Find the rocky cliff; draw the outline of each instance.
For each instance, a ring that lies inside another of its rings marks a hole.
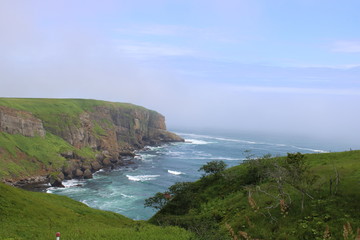
[[[44,128],[41,120],[35,117],[31,113],[10,108],[2,106],[0,106],[0,131],[5,132],[12,134],[20,134],[24,136],[31,137],[38,135],[44,137],[46,132]]]
[[[1,177],[1,161],[8,162],[6,155],[14,162],[21,151],[26,157],[27,161],[34,161],[43,172],[57,172],[50,175],[54,185],[64,178],[91,178],[93,172],[103,167],[110,167],[123,164],[125,156],[132,156],[134,150],[140,149],[147,145],[157,145],[168,142],[183,141],[179,136],[166,130],[165,119],[161,114],[136,105],[91,100],[71,99],[67,100],[61,99],[0,99],[0,129],[1,137],[9,139],[13,135],[27,138],[21,138],[21,142],[33,139],[63,146],[56,148],[57,153],[62,160],[62,164],[53,164],[60,162],[46,159],[38,159],[45,155],[36,153],[47,149],[23,149],[18,137],[11,141],[16,145],[16,153],[11,157],[9,153],[9,141],[3,141],[3,147],[0,140],[0,179]],[[56,136],[55,140],[47,140],[52,136]],[[11,173],[12,177],[17,174]],[[58,141],[66,141],[64,143]]]

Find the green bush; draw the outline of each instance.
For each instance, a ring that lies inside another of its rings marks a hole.
[[[201,167],[198,171],[203,171],[206,173],[202,176],[214,175],[218,176],[219,175],[226,169],[227,164],[223,161],[216,160],[216,161],[207,162],[206,164]]]

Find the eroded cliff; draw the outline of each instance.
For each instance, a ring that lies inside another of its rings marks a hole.
[[[92,100],[72,99],[0,99],[0,179],[14,179],[44,173],[57,172],[50,177],[55,185],[64,178],[91,178],[93,172],[105,166],[110,167],[124,164],[124,157],[133,155],[133,151],[142,148],[147,145],[156,145],[168,142],[183,141],[179,136],[166,130],[165,117],[154,111],[130,104],[116,103]],[[22,168],[20,161],[33,162],[34,168],[29,172],[30,167]],[[46,152],[50,149],[44,149],[40,147],[55,149],[56,158]],[[19,165],[20,170],[12,171],[7,165]]]
[[[22,111],[2,106],[0,106],[0,131],[5,132],[11,134],[20,134],[27,137],[33,137],[37,135],[44,137],[46,133],[41,120],[33,116],[33,114],[25,111]]]

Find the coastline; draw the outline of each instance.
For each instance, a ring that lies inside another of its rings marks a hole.
[[[114,169],[119,168],[125,167],[136,163],[135,159],[137,151],[145,150],[149,147],[153,147],[165,145],[171,142],[162,142],[164,143],[146,146],[130,151],[120,153],[119,159],[112,159],[108,162],[106,159],[104,162],[108,164],[103,164],[103,160],[107,158],[98,159],[96,162],[101,167],[96,169],[92,168],[91,171],[91,177],[87,177],[87,178],[83,176],[79,177],[63,177],[57,180],[56,184],[51,184],[52,178],[53,178],[52,174],[53,172],[43,175],[38,175],[17,179],[3,179],[2,182],[8,185],[20,188],[26,190],[36,192],[46,192],[47,189],[51,187],[65,187],[62,185],[62,181],[67,180],[71,180],[75,179],[78,180],[87,179],[91,179],[94,174],[102,170],[106,170],[110,171]],[[60,174],[64,175],[64,166],[58,175],[57,173],[57,178]]]

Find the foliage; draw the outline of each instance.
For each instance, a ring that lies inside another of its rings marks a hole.
[[[272,157],[268,155],[260,158],[250,160],[238,166],[227,169],[222,173],[223,177],[214,179],[211,175],[203,178],[196,182],[187,184],[185,189],[173,197],[150,221],[157,224],[181,226],[194,232],[201,239],[247,239],[271,239],[330,239],[344,239],[344,228],[348,233],[349,238],[357,235],[357,230],[360,226],[360,219],[357,213],[360,212],[360,207],[358,203],[360,199],[360,150],[338,153],[311,154],[291,153],[284,157]],[[330,184],[329,180],[335,176],[339,179],[337,194],[329,191]],[[353,231],[349,230],[347,223],[351,224]],[[179,212],[174,207],[184,210]],[[190,199],[188,204],[184,199]]]
[[[226,169],[227,164],[223,161],[215,160],[217,161],[206,162],[208,163],[204,165],[197,171],[203,171],[205,172],[204,176],[211,175],[218,175]]]
[[[149,207],[160,210],[159,209],[163,208],[168,201],[168,198],[166,197],[166,193],[157,192],[154,196],[149,198],[145,200],[144,206],[147,207]]]

